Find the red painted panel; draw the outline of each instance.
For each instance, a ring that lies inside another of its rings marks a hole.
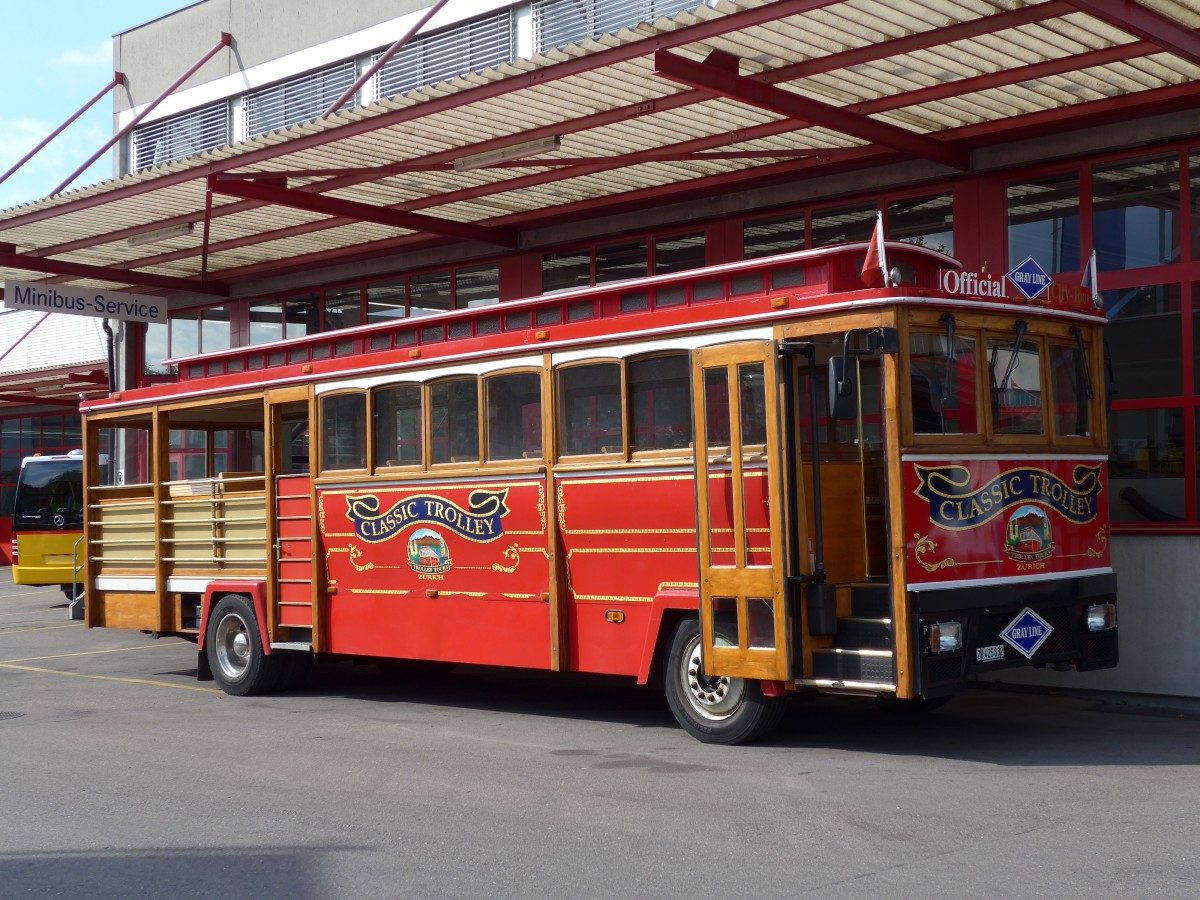
[[[533,478],[495,481],[408,484],[394,483],[355,489],[327,488],[318,493],[318,515],[330,584],[337,588],[329,600],[330,652],[452,660],[474,663],[548,668],[550,661],[549,603],[544,599],[549,583],[545,483]]]
[[[281,606],[279,608],[279,623],[283,626],[312,627],[312,613],[311,606]]]
[[[1003,459],[990,458],[905,462],[903,468],[907,546],[907,574],[909,586],[988,578],[1036,578],[1110,566],[1107,477],[1104,457],[1047,460]]]

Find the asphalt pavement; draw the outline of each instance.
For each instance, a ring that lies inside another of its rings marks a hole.
[[[1197,897],[1200,893],[1200,715],[1184,701],[995,688],[969,690],[939,711],[918,718],[880,712],[868,703],[832,700],[795,703],[774,738],[750,747],[700,745],[676,726],[660,694],[622,680],[465,667],[430,677],[384,675],[371,666],[319,665],[305,690],[266,697],[234,699],[195,679],[196,648],[175,639],[86,627],[70,620],[58,589],[14,587],[8,570],[0,570],[0,898],[663,898],[819,897],[960,898]]]

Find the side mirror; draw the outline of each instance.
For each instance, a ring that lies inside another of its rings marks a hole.
[[[834,356],[829,360],[828,381],[828,414],[831,419],[843,421],[856,419],[858,413],[855,384],[852,372],[854,368],[845,356]]]

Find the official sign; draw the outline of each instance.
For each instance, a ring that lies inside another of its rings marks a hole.
[[[21,309],[93,317],[166,324],[168,320],[166,299],[108,290],[6,280],[4,284],[4,305],[10,309]]]

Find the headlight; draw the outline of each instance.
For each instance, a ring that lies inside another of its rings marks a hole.
[[[1108,603],[1087,606],[1085,619],[1087,630],[1092,632],[1107,630],[1116,627],[1116,604]]]
[[[930,651],[936,653],[960,650],[962,646],[962,627],[960,622],[954,621],[950,622],[933,623],[928,626],[928,647]]]

